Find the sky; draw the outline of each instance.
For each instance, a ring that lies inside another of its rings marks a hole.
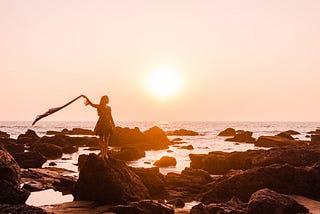
[[[198,1],[178,0],[151,1],[147,0],[119,0],[115,1],[101,0],[84,1],[78,0],[19,0],[0,0],[0,90],[1,104],[0,121],[17,120],[31,120],[51,107],[57,107],[82,94],[86,95],[94,102],[98,103],[102,95],[108,94],[114,119],[120,121],[320,121],[320,83],[320,1],[316,0],[202,0]],[[174,96],[159,99],[147,86],[146,79],[152,72],[163,68],[169,68],[177,74],[181,85]],[[43,120],[59,120],[70,121],[97,120],[96,111],[79,101]]]

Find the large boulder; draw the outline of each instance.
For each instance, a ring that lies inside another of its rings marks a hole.
[[[164,156],[159,159],[160,160],[155,161],[154,165],[159,167],[163,167],[176,166],[177,162],[175,158],[173,157],[168,156]]]
[[[23,152],[17,153],[13,155],[14,158],[18,163],[21,168],[41,168],[42,166],[47,160],[45,157],[38,152],[36,151],[30,151],[28,152]]]
[[[318,135],[311,135],[311,143],[309,144],[314,145],[320,145],[320,134]]]
[[[0,213],[20,214],[32,214],[30,213],[37,214],[46,214],[48,213],[44,210],[40,208],[23,204],[0,204]]]
[[[12,156],[4,149],[0,146],[0,203],[7,204],[21,204],[25,203],[25,202],[29,196],[30,192],[26,190],[20,188],[21,179],[20,176],[20,168],[19,166]]]
[[[20,134],[17,139],[17,143],[20,144],[25,144],[29,146],[37,142],[40,138],[36,133],[35,131],[28,129],[25,134]]]
[[[144,200],[137,202],[133,202],[127,205],[118,205],[114,207],[108,208],[108,212],[116,213],[131,214],[137,214],[135,213],[144,214],[174,214],[174,210],[173,207],[167,205],[153,200]]]
[[[43,137],[39,139],[38,144],[47,143],[56,145],[62,148],[66,148],[83,146],[87,146],[94,147],[99,145],[99,139],[95,137],[72,137],[64,135],[56,135],[54,136],[43,136]]]
[[[10,136],[11,135],[6,132],[0,131],[0,138],[9,138]]]
[[[237,134],[232,138],[228,138],[224,140],[227,141],[236,142],[249,143],[253,143],[255,142],[255,138],[252,137],[252,135],[253,133],[249,131],[243,131],[245,132],[241,132]]]
[[[258,191],[251,195],[251,197],[248,206],[247,213],[250,214],[254,214],[258,213],[260,214],[281,213],[300,214],[305,213],[309,213],[308,209],[307,209],[302,205],[298,203],[294,200],[287,196],[276,192],[272,190],[266,188]]]
[[[137,160],[143,157],[145,157],[145,152],[141,150],[135,148],[129,147],[122,147],[120,151],[116,152],[113,153],[112,156],[117,159],[125,161],[132,161]]]
[[[260,136],[256,142],[254,144],[259,147],[274,147],[293,146],[307,145],[307,142],[305,141],[296,140],[292,139],[288,139],[288,137],[283,137],[283,135],[281,136]]]
[[[45,157],[45,158],[50,159],[56,159],[61,158],[63,153],[62,152],[62,148],[59,146],[53,144],[47,143],[38,143],[31,148],[35,151],[37,151]]]
[[[178,129],[180,130],[168,131],[167,134],[169,136],[195,136],[199,135],[199,133],[191,130],[183,129]]]
[[[232,128],[228,128],[224,130],[219,133],[218,136],[235,136],[236,134],[236,130]]]
[[[129,167],[122,161],[111,158],[106,160],[94,154],[90,154],[80,171],[79,178],[75,186],[73,194],[75,200],[89,200],[109,204],[126,204],[130,202],[150,198],[150,195],[148,190],[142,182],[139,176]]]
[[[272,189],[283,194],[294,194],[309,197],[316,200],[320,200],[320,164],[316,163],[314,166],[296,167],[286,164],[281,165],[277,164],[265,167],[258,167],[244,171],[237,172],[231,175],[227,175],[217,181],[207,186],[208,191],[201,195],[200,199],[203,203],[208,204],[216,202],[225,202],[229,200],[234,196],[239,198],[241,201],[248,202],[252,194],[258,190],[265,188]]]
[[[0,145],[1,145],[12,155],[14,155],[16,153],[24,152],[24,145],[20,144],[17,144],[17,140],[9,138],[0,138]]]

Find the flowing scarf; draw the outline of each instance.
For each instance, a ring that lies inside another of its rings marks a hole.
[[[58,107],[51,108],[44,113],[35,117],[37,118],[33,121],[32,126],[38,121],[43,118],[48,116],[66,107],[77,100],[82,97],[84,97],[84,95],[81,95],[79,96],[62,106]]]

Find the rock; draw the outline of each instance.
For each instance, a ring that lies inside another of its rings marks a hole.
[[[166,134],[163,130],[156,126],[153,127],[145,131],[144,134],[147,142],[150,142],[150,144],[156,144],[153,146],[157,146],[160,150],[160,148],[167,149],[170,142],[166,135]],[[152,146],[150,146],[150,149],[152,149]]]
[[[282,132],[276,135],[276,136],[284,138],[290,140],[294,140],[294,138],[292,136],[285,132]]]
[[[65,154],[70,154],[74,153],[78,151],[78,147],[70,145],[71,146],[66,146],[62,147],[62,152]]]
[[[269,188],[283,194],[289,194],[300,195],[311,198],[316,200],[320,200],[320,185],[316,185],[320,182],[320,164],[316,163],[314,166],[296,167],[286,164],[276,164],[264,167],[257,167],[244,171],[239,171],[231,175],[227,175],[219,179],[218,181],[208,185],[207,188],[208,191],[201,195],[200,198],[201,202],[207,204],[221,202],[229,201],[233,196],[238,197],[241,201],[248,202],[252,194],[258,190],[265,188]]]
[[[56,159],[61,158],[63,153],[62,152],[62,148],[59,146],[53,144],[47,143],[39,143],[34,146],[31,148],[35,151],[37,151],[42,154],[45,158],[50,159]]]
[[[255,142],[255,138],[252,137],[252,135],[253,133],[249,131],[246,131],[235,135],[233,138],[229,138],[225,139],[225,141],[238,142],[249,143],[253,143]]]
[[[320,145],[320,135],[311,135],[311,141],[310,145]]]
[[[170,150],[167,150],[167,153],[172,153],[174,151]]]
[[[14,158],[18,163],[21,168],[41,168],[42,166],[47,160],[45,157],[38,152],[36,151],[31,151],[27,152],[22,152],[14,154]]]
[[[145,152],[141,150],[135,148],[129,147],[122,147],[120,151],[113,154],[113,157],[120,160],[127,161],[132,161],[137,160],[143,157],[145,157]]]
[[[228,128],[218,134],[218,136],[235,136],[236,134],[236,133],[235,129],[231,128]]]
[[[81,170],[81,169],[84,165],[87,160],[88,156],[89,155],[82,154],[80,156],[79,154],[78,161],[78,168],[80,172]]]
[[[28,190],[32,192],[37,191],[39,191],[49,189],[54,189],[55,191],[59,191],[63,193],[64,194],[71,194],[72,192],[77,179],[75,176],[70,176],[70,173],[74,173],[75,172],[71,171],[65,169],[52,167],[49,167],[45,168],[29,169],[27,170],[22,172],[21,177],[22,175],[22,180],[24,184],[23,188]]]
[[[24,204],[30,194],[30,192],[26,190],[20,188],[21,179],[20,176],[20,168],[16,161],[14,159],[7,151],[0,146],[0,204]]]
[[[191,145],[186,145],[188,146],[183,146],[178,149],[181,149],[193,150],[195,148]]]
[[[307,134],[320,135],[320,129],[316,129],[315,131],[311,131],[307,132]]]
[[[293,130],[286,130],[288,131],[280,132],[288,135],[298,135],[301,133]]]
[[[94,132],[92,130],[80,128],[73,128],[72,130],[64,129],[63,130],[59,132],[60,131],[47,131],[46,135],[62,135],[60,134],[67,135],[94,135]]]
[[[306,145],[307,143],[306,141],[294,140],[290,140],[287,138],[286,138],[279,136],[260,136],[256,142],[255,141],[255,146],[262,147],[274,147],[289,146],[293,146]]]
[[[55,166],[58,165],[54,162],[51,162],[50,161],[49,166]]]
[[[182,200],[184,199],[178,198],[171,200],[166,203],[174,205],[174,207],[179,208],[183,208],[185,206],[185,202]]]
[[[20,134],[17,139],[17,143],[20,144],[25,144],[30,146],[31,145],[37,142],[40,138],[36,133],[35,131],[28,129],[25,134]]]
[[[167,132],[168,137],[169,136],[195,136],[199,135],[199,133],[191,130],[181,129],[178,130],[170,131]]]
[[[150,200],[142,200],[142,201],[130,203],[129,205],[118,205],[114,207],[108,209],[108,212],[118,213],[133,214],[139,213],[144,214],[170,214],[174,214],[174,209],[171,207],[165,204],[159,203],[158,201]]]
[[[42,137],[38,142],[38,144],[47,143],[56,145],[63,148],[64,147],[75,150],[74,148],[76,147],[83,146],[91,146],[91,147],[95,146],[99,146],[99,139],[95,137],[72,137],[64,135],[57,135],[50,137],[46,136]]]
[[[176,166],[177,162],[175,158],[174,157],[164,156],[159,159],[161,160],[157,160],[154,164],[156,166],[161,167]]]
[[[10,204],[0,204],[0,213],[4,213],[21,214],[27,214],[31,213],[40,214],[46,214],[48,213],[44,210],[40,208],[23,204],[14,204],[16,205]]]
[[[75,186],[73,194],[75,200],[88,200],[95,201],[107,204],[126,204],[129,202],[150,198],[149,192],[137,174],[122,161],[111,158],[106,160],[97,156],[97,155],[91,153],[87,158],[87,160],[82,167],[80,171],[79,178]]]
[[[14,155],[16,153],[24,152],[24,145],[20,144],[17,144],[15,139],[7,138],[0,138],[0,145],[1,145],[12,155]]]
[[[0,132],[0,138],[9,138],[10,136],[11,135],[5,132],[1,131]]]
[[[259,213],[259,214],[282,213],[290,213],[294,214],[303,213],[309,213],[308,209],[307,209],[303,206],[299,204],[294,200],[285,195],[281,194],[269,189],[265,188],[258,191],[251,195],[251,197],[248,206],[248,214],[254,214]]]
[[[190,214],[209,214],[209,211],[207,207],[203,203],[199,203],[199,204],[192,207],[190,211]]]

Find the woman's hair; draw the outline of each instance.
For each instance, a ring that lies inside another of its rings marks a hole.
[[[109,97],[106,95],[105,95],[101,97],[100,101],[100,105],[104,104],[103,103],[103,100],[106,99],[106,104],[110,103],[109,102]]]

